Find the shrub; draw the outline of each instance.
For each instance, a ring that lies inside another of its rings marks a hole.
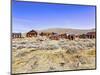
[[[25,46],[18,46],[17,49],[21,49],[26,48]]]
[[[66,53],[73,54],[73,53],[77,53],[77,48],[73,46],[74,47],[68,47]]]
[[[87,63],[87,59],[86,58],[81,56],[80,58],[79,56],[79,60],[81,64],[86,64]]]

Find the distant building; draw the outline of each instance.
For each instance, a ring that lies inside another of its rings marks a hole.
[[[96,37],[96,32],[88,32],[86,35],[87,38],[91,39]]]
[[[55,35],[58,33],[50,32],[42,32],[38,35],[42,36],[51,37],[49,36]]]
[[[26,37],[35,37],[39,34],[34,30],[29,31],[26,35]]]
[[[87,39],[92,39],[96,37],[96,33],[94,32],[89,32],[85,34],[82,34],[78,37],[84,39],[89,38]]]
[[[64,33],[60,34],[59,33],[59,37],[63,39],[67,39],[68,38],[68,34]]]
[[[22,38],[21,33],[12,33],[12,38],[21,38],[21,36]]]
[[[53,35],[49,37],[49,39],[54,40],[59,40],[60,39],[59,35]]]
[[[74,40],[75,38],[75,34],[69,34],[67,38],[70,40]]]

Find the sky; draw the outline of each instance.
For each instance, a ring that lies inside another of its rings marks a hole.
[[[23,2],[12,0],[12,31],[15,32],[25,32],[33,29],[36,30],[41,30],[51,28],[64,28],[81,29],[88,29],[95,28],[95,6],[78,5],[64,4],[51,4],[47,3],[31,2]]]

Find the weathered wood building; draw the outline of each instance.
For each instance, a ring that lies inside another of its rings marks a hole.
[[[63,39],[68,39],[68,34],[64,33],[63,34],[59,34],[59,37]]]
[[[49,37],[56,34],[57,33],[52,32],[42,32],[38,35],[43,36]]]
[[[75,35],[73,34],[69,34],[67,38],[70,40],[74,40],[75,39]]]
[[[12,33],[12,38],[21,38],[22,37],[21,33]]]
[[[59,35],[53,35],[49,37],[49,39],[54,40],[59,40],[60,39]]]
[[[81,34],[79,37],[83,39],[87,39],[85,38],[91,39],[96,38],[96,33],[94,32],[89,32],[85,34]]]
[[[34,30],[29,31],[27,34],[26,32],[26,37],[35,37],[39,34]]]
[[[96,32],[88,32],[86,35],[87,38],[91,39],[96,38]]]

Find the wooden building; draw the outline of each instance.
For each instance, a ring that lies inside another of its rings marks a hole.
[[[66,37],[70,40],[74,40],[75,39],[75,35],[74,34],[70,34]]]
[[[59,34],[59,37],[63,39],[67,39],[68,38],[68,34],[64,33],[63,34]]]
[[[56,34],[57,33],[52,32],[42,32],[38,35],[43,36],[49,37]]]
[[[91,39],[96,38],[96,32],[88,32],[86,35],[87,38]]]
[[[89,32],[85,34],[82,34],[78,37],[84,39],[89,38],[87,39],[92,39],[96,37],[96,33],[94,32]]]
[[[21,38],[21,36],[22,38],[21,33],[12,33],[12,38]]]
[[[54,40],[59,40],[60,39],[59,35],[53,35],[49,37],[49,39]]]
[[[29,31],[26,35],[26,37],[37,37],[38,33],[34,30]]]

